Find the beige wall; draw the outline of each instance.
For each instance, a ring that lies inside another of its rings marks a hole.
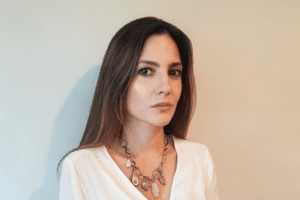
[[[220,197],[225,200],[246,199],[295,200],[300,198],[300,78],[299,50],[300,46],[300,0],[259,0],[210,0],[206,1],[186,0],[125,0],[49,0],[14,1],[0,0],[0,7],[0,97],[0,147],[1,165],[0,170],[2,194],[7,199],[22,199],[26,196],[30,199],[45,199],[45,194],[49,194],[48,199],[57,199],[58,187],[54,177],[57,164],[63,155],[77,144],[81,138],[85,123],[84,119],[78,120],[78,116],[85,116],[88,109],[86,104],[75,103],[86,98],[86,90],[76,90],[93,67],[100,64],[109,42],[117,30],[126,23],[136,18],[150,15],[159,17],[178,26],[189,36],[193,44],[198,103],[195,115],[190,128],[189,139],[206,144],[210,149],[217,169]]]
[[[212,1],[208,3],[203,3],[195,9],[195,15],[186,20],[191,26],[183,26],[188,32],[193,42],[195,51],[195,67],[198,86],[198,105],[191,129],[190,138],[208,145],[212,152],[217,167],[220,195],[224,199],[300,199],[300,60],[300,1],[235,1]]]

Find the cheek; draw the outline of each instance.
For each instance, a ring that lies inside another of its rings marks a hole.
[[[134,83],[133,89],[134,97],[135,95],[136,99],[145,100],[149,97],[151,90],[151,84],[146,84],[136,83],[135,85]],[[143,103],[142,101],[141,103]]]
[[[149,87],[148,87],[144,84],[140,84],[136,83],[132,85],[128,94],[127,105],[128,110],[131,115],[138,117],[142,117],[142,118],[146,117],[147,110],[149,109]]]
[[[151,89],[147,84],[134,83],[130,89],[128,95],[128,107],[132,109],[140,109],[138,110],[144,109],[145,105],[148,105]]]

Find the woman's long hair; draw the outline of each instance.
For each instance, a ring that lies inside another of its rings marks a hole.
[[[186,139],[188,128],[195,110],[196,104],[196,89],[193,67],[193,56],[192,45],[188,37],[179,29],[173,25],[160,19],[153,17],[144,17],[132,21],[124,26],[115,34],[110,43],[104,57],[93,98],[93,100],[85,130],[79,146],[69,151],[60,161],[57,168],[57,173],[61,162],[66,156],[75,151],[82,149],[93,148],[97,148],[103,145],[110,147],[112,143],[118,139],[118,135],[122,132],[125,120],[125,101],[127,94],[127,88],[130,84],[136,68],[145,40],[150,36],[154,34],[159,34],[168,33],[176,43],[180,54],[181,61],[183,66],[182,79],[182,93],[177,105],[176,110],[172,119],[168,125],[164,126],[164,132],[168,135],[172,135],[182,139]]]

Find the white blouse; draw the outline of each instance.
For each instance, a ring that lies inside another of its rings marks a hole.
[[[135,187],[121,170],[109,154],[104,145],[99,148],[91,149],[84,149],[73,152],[66,157],[63,161],[60,182],[59,200],[110,200],[114,199],[119,200],[147,200],[147,198]],[[192,141],[185,140],[172,136],[174,140],[174,144],[177,155],[177,165],[171,188],[170,200],[219,200],[216,172],[212,157],[207,147],[203,144]]]

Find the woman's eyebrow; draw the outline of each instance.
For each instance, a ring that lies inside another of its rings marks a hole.
[[[157,62],[145,60],[140,60],[138,64],[140,63],[144,63],[155,66],[156,67],[160,67],[160,66]],[[170,64],[169,63],[169,67],[183,66],[182,65],[182,63],[180,62],[174,62]]]

